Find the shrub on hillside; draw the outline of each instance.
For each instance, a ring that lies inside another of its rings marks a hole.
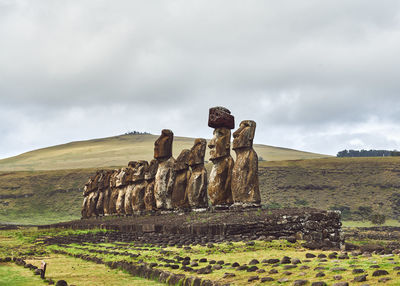
[[[346,206],[334,206],[330,207],[330,210],[337,210],[341,211],[341,218],[344,220],[350,220],[352,218],[351,215],[350,207]]]
[[[383,214],[382,214],[375,213],[371,215],[370,218],[371,223],[380,225],[384,224],[386,220],[386,216]]]

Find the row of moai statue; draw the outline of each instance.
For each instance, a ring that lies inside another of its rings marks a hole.
[[[142,211],[204,209],[210,205],[216,207],[225,208],[232,205],[249,206],[259,206],[261,201],[259,189],[258,170],[258,158],[253,146],[256,123],[250,120],[242,121],[238,129],[233,134],[233,144],[232,148],[236,153],[236,162],[230,154],[231,136],[231,129],[234,129],[234,118],[228,109],[221,107],[215,107],[210,109],[208,125],[214,129],[213,136],[208,145],[210,149],[210,158],[213,166],[208,180],[204,160],[207,143],[205,139],[195,139],[193,147],[189,150],[185,148],[175,160],[172,156],[173,134],[171,130],[164,129],[154,145],[154,159],[150,161],[135,161],[129,162],[128,167],[116,170],[100,170],[86,183],[83,195],[82,218],[106,215],[131,215]]]

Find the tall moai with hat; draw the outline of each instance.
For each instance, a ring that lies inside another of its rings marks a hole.
[[[233,170],[232,179],[232,193],[234,204],[249,205],[256,206],[260,204],[261,198],[259,188],[258,165],[258,158],[257,154],[253,148],[253,142],[256,126],[256,122],[249,120],[245,120],[240,123],[239,128],[233,134],[233,149],[236,153],[236,159]]]
[[[154,195],[157,209],[162,210],[172,210],[172,194],[174,186],[175,180],[175,160],[172,156],[173,132],[167,129],[163,129],[161,134],[159,138],[155,141],[154,148],[154,157],[158,162],[158,167],[157,172],[155,178]]]
[[[230,154],[230,147],[231,131],[234,127],[234,117],[231,115],[229,110],[223,107],[214,107],[209,109],[209,115],[208,126],[214,128],[213,137],[209,143],[208,147],[210,148],[210,159],[213,164],[208,185],[208,195],[210,202],[213,206],[228,206],[233,203],[231,187],[232,173],[234,161]]]

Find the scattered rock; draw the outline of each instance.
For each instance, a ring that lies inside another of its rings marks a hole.
[[[384,283],[392,279],[389,277],[381,277],[383,278],[379,278],[378,281],[379,282]]]
[[[364,274],[364,275],[357,276],[352,280],[355,282],[363,282],[367,280],[366,277],[367,279],[368,274]]]
[[[258,268],[257,266],[256,266],[252,266],[250,267],[245,271],[250,272],[254,272],[259,269]]]
[[[56,286],[68,286],[67,282],[64,280],[58,280],[56,284]]]
[[[385,270],[380,270],[382,269],[378,270],[377,270],[373,272],[372,276],[376,277],[377,276],[381,276],[390,274]]]
[[[310,285],[313,286],[327,286],[326,282],[320,281],[316,282],[314,282]]]
[[[260,280],[260,282],[264,282],[262,283],[266,282],[270,282],[275,281],[275,279],[271,277],[262,277]]]
[[[223,278],[231,278],[236,276],[236,274],[232,273],[224,273]]]
[[[315,277],[323,277],[327,275],[323,272],[318,272]]]
[[[349,283],[347,282],[337,282],[333,284],[331,285],[333,286],[349,286]]]
[[[251,276],[248,278],[248,282],[250,282],[254,281],[259,280],[259,276]]]
[[[317,256],[311,253],[306,253],[306,258],[314,258]]]
[[[274,269],[272,269],[267,273],[272,274],[277,274],[278,272],[278,270]]]
[[[353,269],[352,272],[354,274],[358,274],[363,273],[366,271],[362,269]]]
[[[249,263],[249,265],[253,265],[261,263],[256,259],[252,259]]]
[[[335,280],[341,280],[344,278],[340,275],[334,275],[333,278]]]
[[[290,264],[291,262],[291,258],[287,256],[284,256],[280,262],[282,264]]]
[[[293,286],[301,286],[305,285],[310,281],[306,280],[295,280],[293,284]]]

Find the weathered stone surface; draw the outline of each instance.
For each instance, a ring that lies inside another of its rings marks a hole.
[[[208,206],[207,189],[207,172],[204,165],[204,159],[206,148],[207,143],[205,139],[197,138],[194,142],[194,146],[191,148],[189,160],[189,164],[192,171],[188,183],[186,191],[190,207],[195,208],[203,208]]]
[[[208,126],[214,128],[218,128],[222,127],[230,129],[234,129],[234,117],[230,114],[231,112],[227,109],[223,107],[214,107],[209,109],[209,113]]]
[[[172,207],[178,209],[185,209],[189,207],[187,194],[186,191],[191,172],[189,168],[189,164],[190,150],[184,148],[176,160],[175,167],[175,180],[172,195]]]
[[[162,210],[168,210],[172,209],[172,194],[174,185],[175,177],[175,160],[172,156],[172,149],[173,135],[172,131],[164,129],[160,137],[155,141],[154,156],[159,163],[155,179],[154,193],[156,204],[157,209]]]
[[[133,211],[137,211],[144,210],[145,208],[144,198],[146,185],[145,176],[145,172],[148,167],[148,162],[143,160],[142,160],[137,163],[132,179],[134,188],[133,189],[133,194],[131,203]]]
[[[218,128],[214,130],[214,135],[208,146],[210,149],[210,160],[212,161],[213,165],[210,175],[208,187],[208,195],[211,205],[229,205],[233,203],[231,186],[232,174],[234,163],[233,159],[230,154],[230,137],[231,133],[229,129],[225,128]]]
[[[145,209],[149,211],[157,210],[156,209],[156,204],[154,194],[155,177],[157,172],[158,165],[158,161],[154,158],[150,163],[146,171],[145,170],[145,175],[146,185],[144,199]]]
[[[236,160],[233,168],[232,177],[232,195],[234,203],[251,203],[258,204],[261,202],[261,198],[259,189],[258,166],[258,157],[253,148],[253,142],[256,125],[255,121],[247,120],[241,122],[238,130],[233,133],[233,148],[236,153]]]

